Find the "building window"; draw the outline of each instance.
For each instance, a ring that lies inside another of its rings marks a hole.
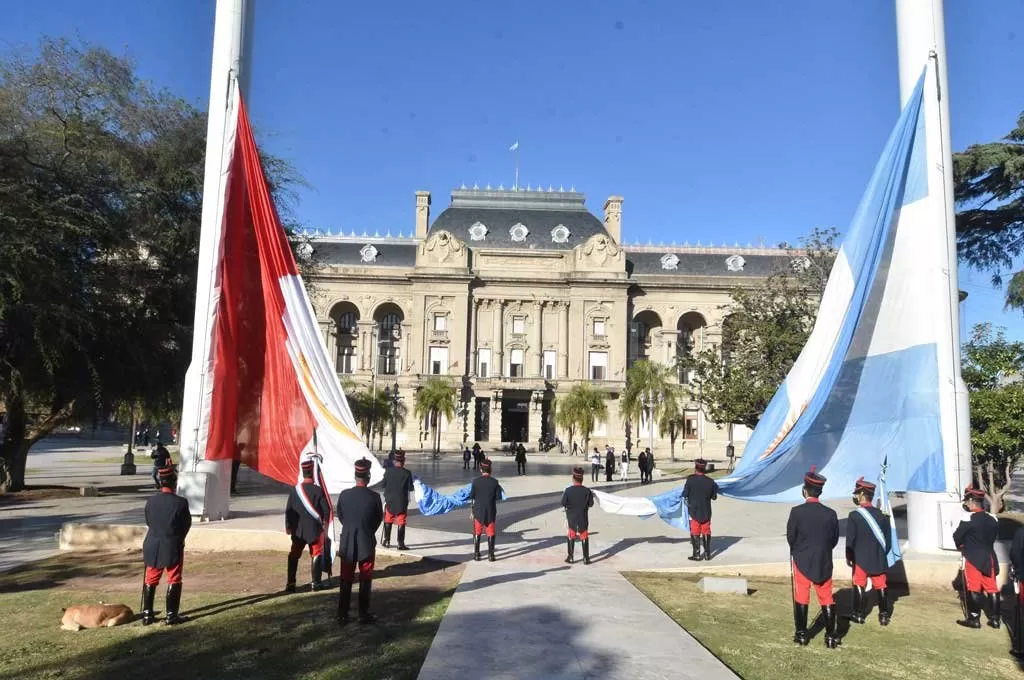
[[[525,316],[514,316],[512,322],[512,333],[515,334],[520,334],[520,335],[525,333]]]
[[[699,423],[699,413],[695,411],[687,411],[684,415],[684,426],[683,435],[684,439],[693,440],[698,439]]]
[[[337,366],[337,372],[340,374],[350,374],[354,373],[355,363],[355,347],[349,345],[338,347]]]
[[[594,319],[593,324],[593,335],[601,337],[605,336],[605,319]]]
[[[382,346],[378,359],[377,373],[380,375],[397,375],[398,359],[398,348],[391,346]]]
[[[606,380],[607,370],[607,352],[589,352],[589,375],[591,380]]]
[[[399,314],[393,312],[384,315],[378,323],[378,332],[377,336],[378,352],[377,373],[381,375],[397,375],[399,362],[399,350],[398,346],[401,335],[401,325],[402,319]]]
[[[343,335],[352,336],[356,335],[358,328],[358,317],[356,313],[352,312],[346,312],[339,317],[337,324],[337,331],[339,335]]]
[[[509,377],[523,377],[523,350],[519,349],[513,349],[510,353],[510,358]]]
[[[556,352],[552,350],[545,350],[543,353],[543,375],[545,379],[550,380],[554,379],[556,374]]]
[[[429,347],[429,367],[431,375],[445,375],[448,371],[448,348],[444,347]]]
[[[435,313],[433,317],[433,330],[439,332],[446,331],[446,315],[442,313]]]
[[[479,349],[478,366],[478,376],[481,378],[485,378],[489,377],[489,368],[491,361],[491,353],[490,349]]]

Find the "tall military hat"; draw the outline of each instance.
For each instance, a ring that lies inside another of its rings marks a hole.
[[[825,477],[816,472],[816,466],[812,465],[808,473],[804,474],[804,483],[811,486],[819,487],[823,487],[827,480]]]
[[[703,472],[706,470],[707,462],[704,458],[699,458],[695,460],[695,470],[698,472]]]
[[[490,459],[485,458],[480,464],[480,468],[481,472],[488,473],[492,472],[492,463]]]
[[[985,493],[982,489],[974,487],[973,484],[967,487],[964,492],[964,501],[973,500],[982,503],[985,498]]]
[[[572,469],[572,477],[574,481],[582,482],[584,475],[584,471],[582,467],[577,466]]]
[[[370,471],[371,465],[370,461],[365,458],[363,458],[356,461],[354,468],[355,472],[355,478],[360,479],[369,480],[370,476]]]
[[[393,456],[393,460],[398,463],[404,463],[406,460],[406,455],[404,451],[398,449]]]
[[[315,465],[314,461],[310,459],[307,459],[300,464],[300,467],[303,477],[312,477],[314,471]]]
[[[177,473],[172,465],[168,465],[168,466],[161,468],[157,471],[157,476],[162,486],[170,488],[173,487],[177,477]]]
[[[855,488],[854,493],[858,493],[862,491],[866,492],[873,495],[876,489],[876,485],[872,483],[866,481],[862,475],[855,483]]]

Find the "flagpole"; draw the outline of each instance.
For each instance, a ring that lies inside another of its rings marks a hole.
[[[518,191],[519,164],[519,154],[518,141],[516,147],[514,154],[515,158],[515,170],[514,185],[513,190]]]

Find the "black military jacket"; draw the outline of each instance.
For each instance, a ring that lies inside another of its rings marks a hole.
[[[383,508],[379,494],[364,486],[356,486],[340,492],[335,512],[343,526],[339,544],[339,556],[350,562],[361,562],[374,558],[376,543],[376,532],[383,520]]]
[[[688,476],[683,489],[683,497],[686,501],[689,516],[698,522],[705,523],[711,521],[712,511],[712,506],[711,502],[717,499],[718,487],[714,480],[701,473],[696,473]]]
[[[1024,581],[1024,525],[1015,531],[1010,551],[1010,561],[1015,578],[1020,581]]]
[[[143,543],[143,555],[145,564],[150,567],[159,568],[169,568],[177,565],[183,561],[185,539],[191,527],[192,521],[187,500],[169,490],[162,490],[150,496],[145,506],[145,518],[148,530]]]
[[[888,567],[887,555],[891,547],[891,529],[890,520],[877,508],[867,505],[866,509],[875,520],[881,530],[884,541],[884,545],[878,541],[866,520],[861,516],[860,512],[855,510],[848,515],[846,530],[846,554],[847,560],[853,562],[869,575],[879,575],[885,573]]]
[[[839,536],[837,512],[809,497],[805,503],[792,508],[787,525],[787,538],[793,560],[801,573],[814,583],[822,583],[832,578],[833,568],[832,551],[838,543]]]
[[[564,490],[561,502],[562,507],[565,508],[569,528],[578,532],[587,531],[589,526],[589,509],[594,503],[594,493],[588,488],[580,484],[574,484]]]
[[[388,510],[393,514],[407,513],[409,502],[409,494],[414,490],[412,473],[404,467],[390,467],[385,470],[384,477],[384,499]]]
[[[482,475],[472,482],[470,496],[473,501],[473,517],[482,524],[487,525],[496,520],[497,510],[497,502],[501,499],[502,488],[498,480],[488,475]]]
[[[969,520],[961,522],[953,535],[954,541],[966,560],[983,574],[997,576],[999,572],[999,564],[994,551],[994,545],[997,538],[997,519],[980,510],[972,513]]]
[[[330,506],[325,492],[318,486],[311,482],[303,482],[302,488],[313,507],[319,515],[319,520],[313,517],[307,510],[298,495],[298,491],[293,487],[290,491],[286,507],[285,518],[286,531],[294,538],[298,539],[308,544],[317,543],[322,533],[324,524],[330,516]]]

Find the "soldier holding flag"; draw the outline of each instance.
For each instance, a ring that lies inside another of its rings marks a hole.
[[[316,462],[312,459],[307,459],[300,464],[302,480],[293,487],[289,494],[285,515],[285,530],[291,537],[291,549],[288,556],[286,592],[293,593],[296,589],[296,574],[299,560],[304,549],[308,546],[312,559],[311,575],[313,591],[323,590],[322,577],[324,562],[330,559],[329,551],[325,550],[326,532],[326,524],[332,520],[330,502],[324,490],[315,482]]]
[[[384,498],[385,502],[383,547],[390,547],[392,527],[396,522],[398,526],[397,534],[398,550],[406,550],[405,537],[409,495],[414,490],[412,473],[405,468],[406,453],[400,450],[394,453],[394,465],[386,469],[384,475]]]
[[[853,568],[853,604],[850,619],[853,623],[864,624],[869,608],[866,601],[866,588],[869,577],[873,588],[878,591],[879,609],[878,615],[880,625],[887,626],[891,618],[890,602],[888,596],[886,573],[888,565],[887,556],[892,546],[890,519],[872,505],[876,486],[860,477],[855,484],[853,502],[858,508],[848,515],[846,533],[846,563]]]

